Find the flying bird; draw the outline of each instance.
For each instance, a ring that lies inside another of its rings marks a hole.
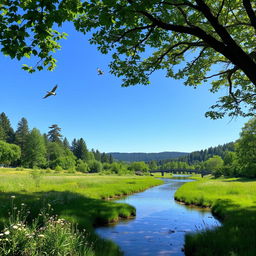
[[[47,94],[42,98],[44,99],[50,96],[56,96],[56,92],[55,92],[58,86],[57,84],[51,91],[47,91]]]
[[[97,68],[98,75],[104,75],[104,72],[99,68]]]

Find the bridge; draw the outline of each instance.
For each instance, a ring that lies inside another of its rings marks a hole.
[[[203,177],[206,175],[211,174],[212,174],[212,172],[205,170],[198,171],[198,170],[181,169],[170,169],[166,170],[158,170],[150,171],[150,173],[158,173],[160,172],[164,177],[164,173],[181,174],[200,174],[202,178]]]

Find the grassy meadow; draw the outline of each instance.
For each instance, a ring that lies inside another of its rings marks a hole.
[[[186,235],[185,250],[186,255],[202,255],[214,256],[218,255],[247,256],[256,256],[256,180],[243,179],[239,178],[234,178],[226,179],[222,178],[216,179],[208,178],[204,178],[196,181],[188,183],[179,188],[175,195],[175,199],[186,203],[187,204],[193,204],[205,207],[211,207],[213,214],[223,221],[223,226],[220,227],[214,230],[208,230],[195,234],[190,234]]]
[[[24,203],[29,211],[28,219],[32,219],[37,216],[41,209],[47,209],[50,205],[53,210],[51,214],[57,215],[60,217],[77,224],[80,229],[85,228],[88,234],[88,240],[93,242],[93,247],[94,255],[120,255],[118,248],[113,243],[104,241],[100,239],[94,234],[93,229],[95,226],[117,221],[121,218],[128,218],[134,216],[136,213],[135,207],[125,204],[116,203],[109,199],[127,195],[144,190],[152,186],[159,185],[162,181],[149,176],[108,176],[66,173],[56,173],[51,171],[8,169],[0,168],[0,199],[1,203],[0,210],[0,225],[3,227],[8,221],[8,214],[11,210],[11,205],[18,210]]]

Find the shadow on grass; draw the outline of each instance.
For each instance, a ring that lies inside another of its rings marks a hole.
[[[254,179],[250,178],[246,178],[238,177],[240,178],[236,178],[235,181],[240,182],[251,182],[256,181],[255,177]],[[223,180],[222,182],[229,183],[230,182],[234,182],[234,180],[229,180],[227,179],[231,177],[227,177],[226,176],[227,180]]]
[[[213,213],[223,220],[223,226],[219,227],[214,230],[207,230],[197,233],[193,233],[186,235],[185,242],[185,255],[208,256],[214,256],[218,255],[223,256],[229,255],[236,256],[256,256],[256,207],[241,208],[240,206],[233,204],[228,200],[219,200],[212,209]]]
[[[8,214],[11,210],[12,202],[18,210],[23,202],[24,202],[30,212],[28,216],[28,221],[30,221],[36,216],[37,216],[41,209],[49,209],[48,203],[52,205],[53,210],[52,214],[55,214],[72,222],[77,224],[80,229],[86,228],[89,242],[93,244],[93,248],[96,256],[109,256],[122,255],[117,246],[112,242],[99,238],[94,232],[93,227],[117,221],[120,218],[127,218],[135,215],[135,208],[129,205],[117,203],[84,197],[82,195],[66,191],[67,192],[48,191],[50,192],[38,192],[29,194],[17,193],[0,193],[0,225],[2,228],[8,220],[9,215]],[[11,196],[15,196],[15,199],[11,199]]]

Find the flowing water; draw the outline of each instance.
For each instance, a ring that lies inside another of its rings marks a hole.
[[[136,218],[128,221],[122,221],[115,225],[97,228],[96,231],[101,237],[112,240],[119,246],[126,256],[141,256],[184,255],[183,249],[184,245],[184,237],[187,232],[196,232],[203,229],[216,227],[220,225],[219,221],[215,219],[209,211],[200,208],[190,207],[177,203],[174,199],[175,191],[183,184],[192,180],[182,179],[163,179],[166,184],[151,188],[143,192],[131,195],[121,200],[117,200],[117,202],[127,203],[136,207]]]

